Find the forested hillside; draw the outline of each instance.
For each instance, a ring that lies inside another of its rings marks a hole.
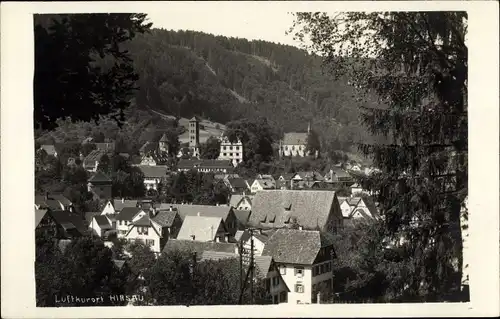
[[[138,34],[127,46],[133,58],[136,70],[140,76],[135,101],[136,107],[140,109],[152,109],[168,114],[189,117],[195,114],[222,123],[243,117],[249,118],[264,117],[281,133],[287,131],[306,130],[309,122],[321,135],[324,145],[328,148],[348,150],[354,141],[372,139],[358,121],[359,110],[351,87],[347,85],[347,81],[336,80],[322,70],[321,59],[295,47],[267,42],[217,36],[191,31],[171,31],[154,29],[148,34]]]

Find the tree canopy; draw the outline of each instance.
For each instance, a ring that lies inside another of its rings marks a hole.
[[[389,236],[395,239],[405,238],[405,246],[415,258],[411,259],[412,269],[404,279],[415,297],[427,301],[445,300],[460,289],[462,254],[460,219],[461,206],[467,193],[467,49],[466,40],[468,15],[464,12],[404,12],[344,13],[334,17],[318,12],[314,13],[298,13],[293,30],[298,38],[309,37],[312,43],[309,48],[323,55],[325,64],[336,77],[347,77],[355,90],[363,121],[372,134],[387,137],[387,143],[360,143],[359,149],[372,159],[382,172],[362,181],[366,189],[377,191]],[[372,108],[366,102],[368,94],[376,94],[384,107]]]
[[[146,14],[93,14],[85,14],[35,15],[35,71],[34,82],[35,124],[36,128],[51,129],[57,126],[57,119],[69,117],[73,120],[99,120],[100,115],[112,115],[116,121],[124,121],[123,110],[129,105],[131,92],[136,88],[135,83],[139,76],[134,71],[130,54],[121,45],[134,38],[137,33],[143,33],[149,30],[152,24],[145,22]],[[95,64],[100,61],[100,65]]]

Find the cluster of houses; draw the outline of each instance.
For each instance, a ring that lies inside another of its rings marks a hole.
[[[44,229],[60,239],[69,240],[75,237],[90,234],[107,241],[113,236],[132,242],[139,241],[147,245],[158,255],[172,250],[183,249],[196,254],[198,260],[236,258],[242,254],[245,265],[249,265],[252,245],[256,280],[264,279],[275,303],[297,303],[304,304],[320,302],[329,296],[333,289],[332,264],[334,257],[333,242],[330,235],[344,225],[345,217],[343,206],[346,200],[338,197],[335,191],[306,189],[263,189],[253,193],[248,191],[249,185],[235,175],[227,175],[222,179],[234,188],[229,204],[216,206],[166,203],[156,203],[150,200],[108,199],[100,212],[75,213],[71,202],[61,195],[35,196],[36,228]],[[361,200],[356,201],[354,197],[347,201],[354,211],[371,211]],[[257,179],[272,183],[270,177],[263,175]],[[100,180],[99,175],[94,175],[94,183]]]
[[[222,135],[219,158],[212,160],[200,160],[199,119],[195,117],[189,121],[189,147],[193,158],[179,160],[174,171],[179,172],[194,170],[205,173],[214,173],[216,180],[225,184],[231,192],[227,205],[195,205],[187,203],[160,203],[145,199],[117,199],[112,197],[112,180],[96,168],[102,156],[115,154],[115,143],[96,143],[96,148],[87,156],[81,159],[83,167],[92,174],[87,183],[88,191],[102,202],[101,210],[94,212],[76,212],[71,201],[59,194],[47,194],[35,197],[35,227],[54,236],[61,241],[66,241],[89,234],[100,238],[110,245],[114,237],[131,242],[142,242],[158,255],[168,251],[180,249],[190,251],[196,255],[197,260],[214,260],[241,257],[247,267],[253,259],[256,279],[264,280],[274,303],[308,304],[321,302],[327,299],[333,291],[332,264],[335,256],[334,245],[331,234],[354,220],[370,220],[378,218],[377,208],[366,191],[354,181],[352,172],[370,174],[354,166],[347,170],[342,165],[334,165],[322,172],[304,171],[276,176],[259,174],[253,179],[244,179],[233,173],[233,168],[243,161],[243,146],[241,141],[231,142]],[[147,142],[140,150],[140,160],[132,161],[144,174],[144,185],[147,190],[156,190],[172,171],[172,167],[167,164],[169,151],[168,137],[164,134],[157,143]],[[280,144],[280,156],[306,156],[308,133],[286,133]],[[350,196],[340,198],[335,190],[341,186],[350,188]],[[43,144],[42,149],[50,155],[57,156],[55,148]],[[129,154],[119,154],[129,159]]]

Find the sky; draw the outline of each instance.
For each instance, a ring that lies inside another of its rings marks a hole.
[[[262,40],[295,46],[299,46],[299,42],[293,40],[293,35],[285,35],[285,33],[292,25],[294,20],[293,16],[285,11],[270,11],[256,10],[246,7],[245,10],[230,10],[220,6],[219,10],[211,10],[208,12],[202,9],[189,10],[189,18],[186,17],[186,11],[179,7],[174,7],[167,10],[155,11],[146,11],[150,20],[155,28],[163,28],[169,30],[190,30],[199,31],[216,35],[244,38],[251,40]]]

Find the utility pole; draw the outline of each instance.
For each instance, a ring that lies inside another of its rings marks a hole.
[[[251,271],[250,288],[251,294],[251,298],[252,304],[256,303],[254,301],[254,245],[253,230],[252,228],[250,232],[251,236],[251,240],[250,265],[249,271]]]
[[[251,294],[251,301],[253,305],[254,303],[253,289],[254,273],[254,247],[253,234],[254,228],[249,228],[251,244],[250,255],[250,262],[248,270],[247,270],[245,278],[241,286],[240,294],[239,299],[239,304],[242,304],[243,295],[250,275],[251,274],[250,288]],[[240,253],[240,262],[242,266],[242,255]],[[243,251],[243,248],[240,250]]]

